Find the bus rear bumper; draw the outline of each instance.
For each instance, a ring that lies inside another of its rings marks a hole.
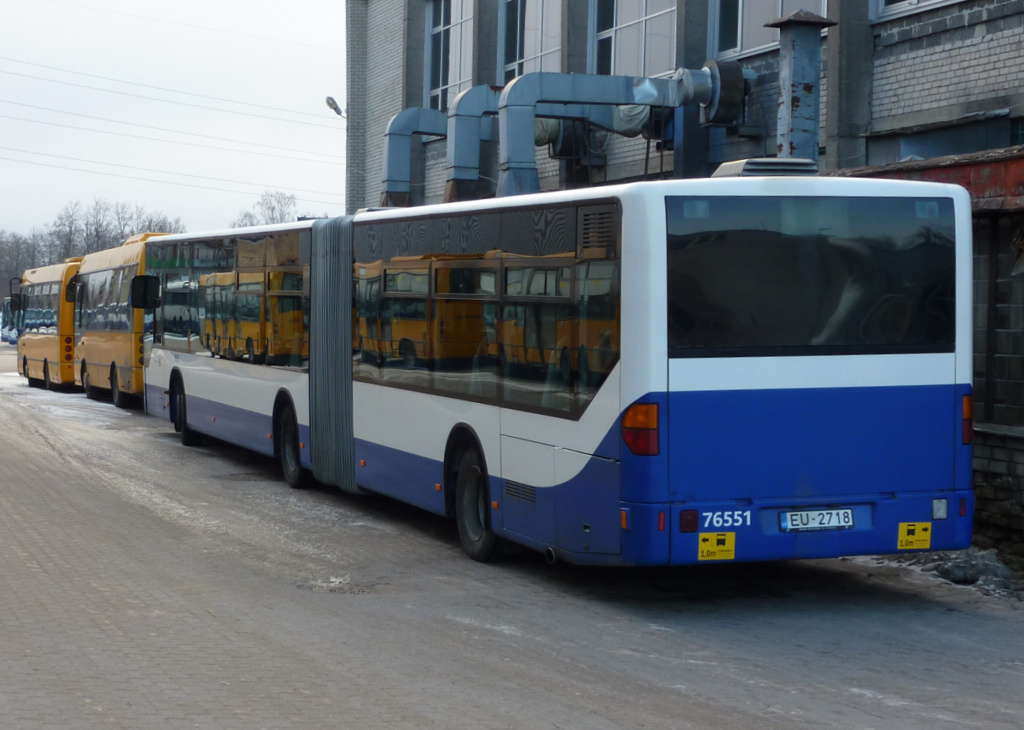
[[[860,555],[921,552],[967,548],[971,545],[974,509],[974,492],[970,489],[903,495],[856,495],[838,502],[745,502],[649,504],[623,504],[622,563],[636,565],[672,565],[827,558]],[[832,525],[796,524],[814,519]]]

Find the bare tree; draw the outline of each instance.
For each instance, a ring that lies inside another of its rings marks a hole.
[[[247,209],[240,211],[238,217],[229,226],[233,228],[238,228],[259,225],[261,221],[253,211]]]
[[[132,233],[133,217],[133,212],[132,208],[128,203],[122,202],[118,202],[113,205],[112,211],[113,225],[117,233],[117,237],[120,242],[124,240]]]
[[[81,252],[83,245],[84,225],[81,204],[77,201],[67,204],[50,225],[49,234],[47,263],[53,263],[60,262]]]
[[[127,213],[129,207],[125,204],[125,209],[127,218],[126,225],[120,229],[122,233],[122,240],[133,235],[150,232],[163,233],[180,233],[186,231],[186,227],[180,218],[172,218],[161,212],[150,212],[140,205],[136,205],[134,209]]]
[[[89,253],[106,249],[117,245],[120,241],[116,231],[110,203],[102,199],[95,199],[85,215],[84,226],[84,253]]]
[[[1,296],[6,297],[12,289],[17,291],[17,281],[11,288],[11,279],[19,279],[25,270],[35,268],[39,262],[39,255],[46,237],[36,228],[29,237],[19,234],[0,231],[0,288]]]
[[[138,233],[151,232],[172,233],[183,233],[187,231],[187,227],[179,217],[171,218],[162,212],[148,213],[144,221],[145,227],[135,232]]]
[[[231,225],[235,227],[240,227],[263,224],[271,224],[287,222],[296,220],[296,196],[279,191],[274,191],[266,190],[251,210],[243,210]]]
[[[295,220],[296,199],[294,195],[285,193],[281,191],[271,191],[267,190],[256,204],[263,218],[263,222],[269,224],[286,222]]]

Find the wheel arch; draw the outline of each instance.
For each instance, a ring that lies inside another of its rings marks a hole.
[[[290,407],[297,418],[298,416],[294,401],[290,392],[286,388],[281,388],[276,395],[272,412],[273,453],[275,458],[280,458],[280,433],[281,415],[286,407]]]

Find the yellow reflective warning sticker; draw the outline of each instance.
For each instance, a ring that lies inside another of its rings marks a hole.
[[[698,548],[699,546],[698,559],[702,561],[707,560],[735,560],[735,532],[710,532],[708,533],[699,533]]]
[[[898,550],[930,549],[931,537],[931,522],[917,522],[915,523],[899,523]]]

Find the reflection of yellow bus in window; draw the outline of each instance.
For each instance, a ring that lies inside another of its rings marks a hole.
[[[578,262],[576,269],[578,292],[579,344],[577,364],[580,382],[584,385],[595,385],[607,376],[619,358],[619,336],[620,306],[618,261],[614,259],[595,259]]]
[[[437,369],[462,369],[474,360],[496,360],[497,346],[496,311],[495,303],[497,292],[497,258],[491,257],[455,260],[442,260],[435,262],[434,279],[435,284],[434,297],[435,312],[432,322],[431,338],[434,344],[434,364]]]
[[[370,366],[378,365],[379,311],[381,261],[371,263],[355,264],[353,271],[353,336],[352,340],[353,352],[358,352],[359,356],[356,363],[357,368],[371,372]]]
[[[200,299],[204,304],[203,344],[215,356],[233,358],[235,354],[235,342],[237,338],[235,316],[235,275],[234,270],[201,275],[199,279]]]
[[[303,298],[304,272],[300,267],[293,270],[271,270],[268,275],[267,317],[269,324],[268,328],[267,363],[298,366],[309,359],[309,321],[308,300]]]
[[[245,357],[254,362],[261,361],[266,353],[265,347],[266,339],[265,330],[266,326],[265,313],[265,272],[243,272],[238,274],[238,281],[235,308],[235,335],[233,349],[236,357]]]
[[[571,278],[573,259],[566,257],[551,258],[541,261],[520,259],[505,268],[505,297],[499,327],[500,354],[504,366],[551,367],[563,368],[567,379],[571,364],[573,319]]]
[[[383,288],[380,307],[380,324],[377,353],[382,366],[394,365],[411,368],[431,360],[429,334],[429,261],[419,257],[396,257],[383,266]]]
[[[70,258],[63,263],[27,270],[22,276],[17,301],[22,331],[17,343],[19,370],[31,386],[53,388],[74,383],[74,302],[66,294],[69,285],[79,268],[82,258]]]

